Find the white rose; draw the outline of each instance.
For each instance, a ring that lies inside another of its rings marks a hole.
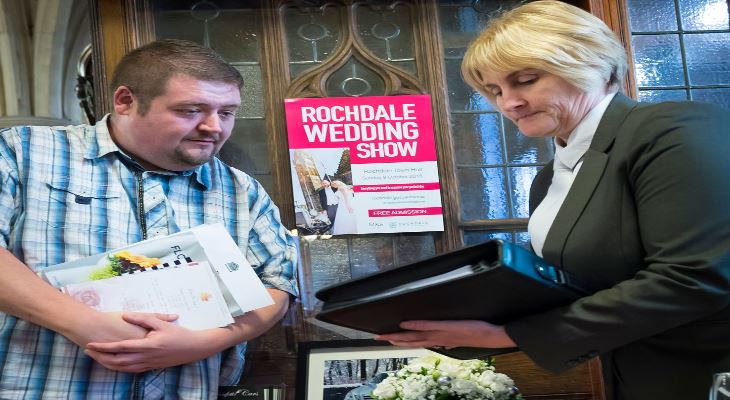
[[[407,400],[413,400],[420,399],[426,396],[433,381],[430,381],[427,377],[419,375],[412,375],[401,382],[401,389],[402,397]]]
[[[448,376],[452,378],[466,378],[470,375],[471,371],[468,369],[463,368],[460,364],[456,363],[448,362],[450,363],[443,363],[438,365],[438,370],[442,372],[443,375]]]
[[[397,379],[394,377],[389,377],[378,383],[372,394],[380,399],[385,400],[391,399],[395,399],[397,394]]]
[[[479,388],[475,382],[469,380],[461,379],[454,379],[451,384],[451,388],[455,391],[457,395],[466,395],[472,393],[477,392]]]

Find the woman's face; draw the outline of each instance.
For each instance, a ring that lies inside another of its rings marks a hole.
[[[523,134],[530,137],[548,137],[555,136],[565,141],[576,126],[583,118],[606,94],[606,90],[600,90],[590,93],[584,93],[556,75],[538,69],[526,69],[510,73],[504,73],[485,70],[481,71],[483,89],[489,94],[489,101],[506,117],[516,124]]]

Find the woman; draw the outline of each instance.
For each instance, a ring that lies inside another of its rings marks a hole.
[[[556,159],[536,176],[531,189],[532,213],[528,227],[534,250],[549,262],[569,272],[595,292],[569,305],[498,326],[482,321],[407,321],[400,325],[406,331],[378,337],[406,347],[459,346],[497,348],[517,346],[537,363],[557,373],[600,354],[609,399],[706,399],[713,372],[730,371],[730,211],[730,118],[727,111],[715,106],[690,103],[639,104],[617,92],[626,72],[625,52],[615,36],[603,22],[584,11],[558,1],[537,1],[518,7],[491,21],[485,31],[471,44],[463,60],[462,71],[466,81],[483,95],[526,136],[555,138]]]
[[[353,194],[352,192],[345,183],[339,180],[335,180],[331,182],[332,187],[336,189],[336,195],[338,199],[338,208],[334,224],[332,231],[333,235],[349,234],[353,234],[357,232],[356,223],[353,206]]]

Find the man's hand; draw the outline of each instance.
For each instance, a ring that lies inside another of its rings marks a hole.
[[[405,321],[399,325],[405,331],[375,336],[377,340],[385,340],[396,346],[420,348],[437,347],[444,347],[449,348],[462,347],[501,348],[517,346],[507,334],[503,326],[493,325],[483,321],[467,320],[461,321]]]
[[[89,343],[86,347],[85,353],[107,368],[124,372],[136,373],[194,362],[208,357],[222,350],[219,343],[215,339],[215,330],[205,330],[195,331],[187,329],[149,314],[133,313],[124,313],[123,319],[132,324],[137,325],[139,329],[144,329],[146,333],[143,338],[106,343],[95,342]]]
[[[273,305],[257,309],[235,318],[235,322],[227,327],[196,331],[183,328],[149,314],[129,313],[123,314],[123,320],[148,330],[144,338],[107,343],[92,342],[86,346],[86,353],[107,368],[125,372],[140,372],[190,363],[203,359],[239,343],[255,338],[267,331],[285,314],[288,307],[289,294],[276,289],[268,289],[274,301]]]
[[[61,333],[80,347],[84,348],[89,342],[114,342],[131,339],[140,339],[146,336],[148,329],[122,319],[122,313],[118,312],[114,313],[96,312],[92,312],[85,318],[81,319],[76,329],[66,331]],[[177,319],[177,315],[163,314],[142,314],[158,320],[171,322]]]

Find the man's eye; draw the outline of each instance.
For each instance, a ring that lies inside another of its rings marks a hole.
[[[218,114],[222,117],[220,118],[226,119],[230,118],[235,117],[235,111],[223,111]]]
[[[179,109],[178,112],[185,115],[194,115],[200,112],[200,110],[198,109]]]

